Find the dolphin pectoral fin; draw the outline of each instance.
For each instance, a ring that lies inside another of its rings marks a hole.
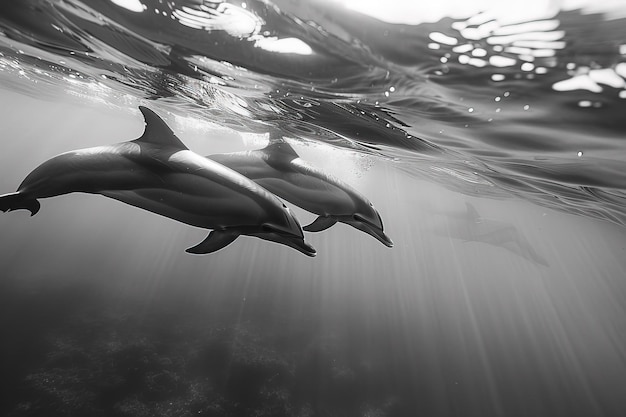
[[[197,254],[208,254],[219,250],[225,247],[234,241],[239,235],[239,234],[227,231],[218,231],[214,230],[201,242],[194,246],[186,249],[186,253]]]
[[[14,192],[16,193],[11,193],[0,196],[0,210],[4,212],[22,209],[30,210],[31,216],[34,216],[38,212],[40,208],[40,204],[37,199],[25,197],[23,193],[18,192]]]
[[[324,216],[319,216],[317,219],[307,226],[303,227],[303,230],[310,232],[317,232],[325,230],[337,223],[337,220],[333,218]]]

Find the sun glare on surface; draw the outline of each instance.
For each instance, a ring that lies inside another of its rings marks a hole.
[[[626,15],[626,8],[623,0],[611,0],[600,2],[596,2],[589,0],[529,0],[522,2],[505,2],[494,0],[475,0],[470,2],[461,0],[448,0],[437,2],[418,2],[411,0],[390,0],[383,2],[372,0],[324,0],[341,4],[347,8],[389,23],[414,25],[427,22],[436,22],[445,17],[458,18],[465,18],[488,10],[498,20],[502,23],[510,24],[517,22],[545,19],[553,16],[560,10],[581,9],[589,13],[606,13],[612,16],[617,17]]]

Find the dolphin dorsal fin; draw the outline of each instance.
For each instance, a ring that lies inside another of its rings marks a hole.
[[[475,208],[471,203],[467,202],[465,202],[467,211],[466,214],[468,221],[473,222],[479,222],[481,219],[481,217]]]
[[[289,143],[282,141],[273,141],[262,150],[272,158],[280,159],[285,161],[285,159],[290,161],[294,159],[299,158],[299,156]]]
[[[143,115],[146,124],[144,132],[142,136],[135,141],[139,142],[146,143],[163,147],[173,147],[179,149],[188,149],[181,140],[177,138],[173,132],[169,127],[156,113],[144,106],[139,106],[139,109]]]

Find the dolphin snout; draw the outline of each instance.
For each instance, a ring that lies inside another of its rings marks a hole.
[[[294,214],[287,207],[283,207],[285,214],[283,224],[264,224],[262,228],[265,231],[256,235],[265,240],[283,244],[293,248],[308,256],[312,257],[316,256],[316,251],[314,247],[304,241],[304,234],[301,226]]]
[[[359,215],[353,215],[352,218],[343,221],[355,228],[368,234],[376,239],[386,246],[390,248],[394,246],[393,242],[384,232],[382,228],[382,223],[380,227],[367,221]]]
[[[314,247],[304,241],[304,233],[300,224],[293,212],[286,207],[285,208],[288,214],[287,216],[288,220],[289,230],[282,236],[286,239],[285,243],[304,254],[311,257],[316,256],[316,251]]]

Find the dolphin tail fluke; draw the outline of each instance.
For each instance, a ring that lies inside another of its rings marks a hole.
[[[219,250],[227,246],[235,240],[240,235],[229,231],[218,231],[214,230],[201,242],[194,246],[186,249],[186,253],[197,254],[208,254]]]
[[[319,232],[327,229],[334,225],[337,221],[336,219],[329,217],[323,216],[319,216],[317,219],[307,226],[303,227],[303,230],[309,232]]]
[[[35,215],[40,209],[40,204],[37,199],[30,198],[19,192],[12,193],[6,194],[0,196],[0,210],[4,212],[17,210],[22,209],[28,210],[31,212],[31,216]]]

